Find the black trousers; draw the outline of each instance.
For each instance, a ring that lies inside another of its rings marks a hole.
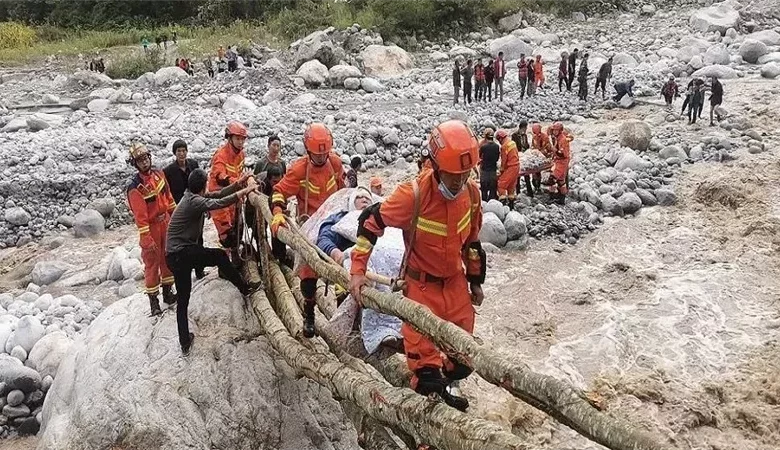
[[[559,92],[562,91],[562,86],[566,85],[568,90],[568,78],[560,76],[559,77],[558,82]]]
[[[166,255],[166,262],[174,277],[178,297],[177,310],[177,324],[180,344],[184,346],[189,344],[188,309],[192,286],[192,270],[197,267],[208,267],[217,266],[221,277],[229,281],[240,290],[244,290],[246,286],[238,271],[230,261],[225,251],[215,248],[208,248],[198,245],[189,247],[183,250]]]
[[[579,92],[578,94],[579,98],[583,100],[587,100],[588,91],[587,80],[581,80],[583,79],[579,80]]]
[[[463,93],[464,103],[472,103],[472,85],[469,83],[464,83],[463,86]]]
[[[597,78],[594,93],[594,95],[598,93],[599,88],[601,87],[602,91],[602,95],[604,96],[606,91],[605,92],[606,86],[606,79],[603,79]]]
[[[695,123],[698,117],[699,119],[703,108],[703,104],[699,102],[692,101],[690,104],[690,108],[688,111],[688,117],[690,122]]]
[[[516,193],[520,193],[522,189],[521,184],[524,182],[526,190],[526,196],[533,198],[534,196],[534,190],[539,191],[541,184],[541,173],[537,173],[532,175],[524,175],[518,178],[516,189]]]
[[[567,82],[567,88],[570,92],[572,87],[575,76],[576,71],[576,67],[569,66],[569,70]]]
[[[485,92],[487,92],[487,95],[488,101],[492,101],[492,90],[493,82],[487,82],[487,80],[483,89],[485,89],[485,91],[483,91],[483,101],[485,97]]]
[[[482,170],[480,173],[480,188],[482,195],[482,200],[486,202],[492,199],[498,199],[497,188],[497,175],[496,171],[488,171]]]

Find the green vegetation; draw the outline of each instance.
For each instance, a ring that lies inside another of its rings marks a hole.
[[[113,79],[135,79],[147,72],[155,72],[165,65],[165,59],[162,51],[155,48],[145,52],[140,50],[113,60],[106,66],[106,74]]]

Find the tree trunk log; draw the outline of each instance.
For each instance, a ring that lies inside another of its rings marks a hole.
[[[427,308],[400,295],[380,292],[369,288],[363,288],[363,305],[384,313],[394,315],[409,323],[428,337],[445,352],[469,364],[488,382],[504,388],[520,399],[544,412],[588,438],[613,450],[656,450],[671,448],[661,438],[639,430],[620,420],[599,411],[592,406],[582,393],[568,384],[553,377],[533,372],[527,365],[510,360],[486,346],[480,344],[464,330],[436,316]],[[306,239],[285,227],[280,227],[278,238],[298,253],[314,270],[321,277],[347,287],[350,275],[341,267],[324,262]],[[248,197],[269,222],[272,216],[265,196],[254,194]]]

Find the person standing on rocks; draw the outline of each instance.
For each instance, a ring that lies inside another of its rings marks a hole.
[[[474,70],[472,66],[472,60],[469,59],[461,73],[463,85],[463,94],[464,104],[472,104],[472,81]]]
[[[576,47],[569,56],[568,59],[568,71],[567,90],[571,91],[574,79],[577,69],[577,64],[576,64],[579,51]]]
[[[691,96],[690,104],[688,112],[689,124],[695,124],[697,119],[701,114],[703,108],[704,102],[704,85],[703,81],[697,79],[693,85],[693,90]]]
[[[203,63],[209,77],[210,78],[214,78],[215,73],[214,72],[213,62],[212,62],[211,58],[206,58]]]
[[[492,101],[493,86],[494,78],[494,62],[491,57],[488,64],[484,67],[485,81],[485,90],[487,91],[487,95],[488,101]],[[484,92],[483,94],[483,100],[484,98]]]
[[[220,60],[224,59],[226,55],[226,53],[223,46],[219,46],[217,51],[218,57]]]
[[[561,54],[561,60],[559,64],[558,76],[558,80],[559,92],[562,92],[563,85],[568,85],[568,66],[569,68],[568,59],[568,55],[566,51]]]
[[[517,61],[518,75],[518,79],[520,87],[520,91],[521,101],[525,96],[527,83],[528,81],[528,68],[526,59],[524,53],[522,53],[518,62]]]
[[[362,165],[362,158],[358,155],[353,155],[350,159],[350,169],[346,173],[346,188],[358,188],[358,172]]]
[[[172,270],[178,294],[177,319],[178,336],[182,353],[187,357],[193,344],[194,334],[189,331],[188,316],[188,307],[192,285],[191,276],[193,269],[216,266],[221,278],[228,280],[244,295],[249,295],[258,288],[259,284],[252,285],[245,282],[238,271],[230,261],[224,250],[216,248],[204,248],[202,238],[205,214],[210,211],[216,211],[240,202],[251,192],[258,188],[254,179],[246,173],[232,183],[215,192],[206,192],[207,182],[209,177],[203,169],[195,169],[188,178],[188,189],[171,217],[167,232],[165,252],[165,261]]]
[[[596,86],[594,92],[595,96],[598,92],[600,87],[602,91],[602,99],[605,99],[606,93],[606,86],[612,75],[613,57],[609,57],[609,58],[606,62],[602,64],[599,70],[596,81]]]
[[[176,205],[163,172],[152,167],[150,152],[144,144],[136,143],[131,146],[129,163],[138,171],[128,183],[126,191],[127,201],[139,233],[139,240],[144,268],[145,291],[149,298],[151,314],[153,316],[162,314],[158,299],[161,284],[163,293],[163,301],[170,305],[176,303],[177,299],[172,289],[174,278],[165,261],[165,236],[170,216]]]
[[[721,119],[720,115],[716,112],[717,107],[721,105],[723,100],[723,86],[719,81],[716,76],[712,76],[710,88],[711,92],[710,97],[710,126],[714,126],[714,116],[717,116],[717,120],[720,121]]]
[[[499,51],[497,58],[494,63],[494,74],[496,86],[495,92],[498,99],[499,97],[499,101],[503,101],[504,89],[503,85],[506,72],[506,65],[504,59],[504,53]]]
[[[260,159],[255,165],[253,173],[261,179],[266,179],[266,173],[270,167],[277,167],[283,176],[286,172],[286,163],[281,157],[281,140],[279,136],[273,134],[268,137],[267,146],[267,154]]]
[[[527,96],[531,97],[535,94],[536,90],[535,77],[535,64],[533,59],[529,58],[526,65],[527,69]]]
[[[244,149],[248,136],[248,131],[245,125],[237,121],[230,121],[225,128],[225,137],[226,141],[215,153],[211,160],[211,168],[209,174],[207,188],[209,192],[217,192],[235,182],[241,177],[244,170],[245,153]],[[231,206],[213,212],[211,216],[218,233],[220,243],[224,249],[236,249],[238,242],[236,226],[236,206]]]
[[[675,76],[671,75],[667,81],[662,88],[661,93],[665,100],[666,105],[668,109],[671,109],[673,104],[674,99],[679,96],[679,87],[675,80]]]
[[[476,87],[475,99],[477,102],[484,101],[485,93],[485,83],[484,66],[480,58],[475,66],[475,70],[474,74]]]
[[[586,101],[588,93],[587,81],[589,73],[588,62],[589,54],[585,53],[583,57],[579,70],[578,75],[579,91],[578,95],[581,101]]]
[[[683,104],[681,111],[681,116],[687,115],[686,111],[689,110],[693,92],[694,90],[694,84],[696,80],[695,78],[690,80],[686,88],[685,98]]]
[[[280,182],[274,186],[271,200],[274,214],[271,224],[272,237],[276,238],[279,228],[287,223],[284,212],[287,208],[287,198],[295,196],[297,200],[297,221],[303,223],[334,193],[345,186],[345,175],[341,160],[333,151],[333,137],[330,130],[323,123],[313,123],[308,126],[304,134],[304,144],[307,154],[294,162]],[[304,337],[311,338],[315,336],[315,299],[317,275],[309,265],[302,265],[299,272],[301,291],[305,300],[304,309]]]
[[[237,54],[232,46],[229,46],[226,53],[227,64],[229,72],[233,72],[237,70]]]
[[[538,89],[544,87],[545,79],[543,62],[540,55],[536,55],[534,66],[534,80]]]
[[[411,182],[400,185],[385,202],[375,204],[364,210],[359,219],[357,243],[352,251],[349,290],[357,302],[362,302],[361,288],[366,284],[366,268],[374,246],[386,227],[395,227],[404,230],[406,251],[399,277],[405,284],[404,293],[410,299],[430,309],[434,314],[472,334],[474,329],[475,307],[481,305],[484,298],[482,287],[486,273],[486,254],[478,240],[483,216],[478,187],[469,177],[478,160],[478,141],[472,130],[463,121],[451,120],[435,126],[429,139],[430,157],[433,166]],[[464,411],[469,407],[468,399],[451,394],[446,387],[452,382],[467,378],[473,370],[465,361],[448,355],[407,322],[401,328],[408,367],[412,371],[411,388],[421,395],[437,394],[451,407]]]
[[[494,140],[494,132],[492,128],[486,128],[484,132],[484,138],[479,148],[479,161],[480,176],[479,178],[482,200],[486,202],[492,199],[498,199],[497,187],[498,179],[497,175],[498,165],[498,161],[500,157],[500,147]]]
[[[530,145],[527,134],[527,127],[528,123],[525,119],[519,122],[517,130],[513,133],[511,137],[518,149],[520,155],[530,149]],[[533,175],[534,184],[532,185],[532,175],[527,174],[522,177],[524,181],[526,189],[526,193],[528,197],[533,198],[534,194],[533,186],[540,186],[541,177],[538,173]],[[521,192],[521,178],[518,177],[516,192]]]
[[[516,189],[519,172],[519,155],[517,146],[509,136],[506,130],[499,130],[496,134],[497,141],[501,146],[500,152],[501,166],[498,176],[498,193],[501,203],[508,206],[513,210],[516,197]]]
[[[456,59],[454,62],[453,75],[452,73],[453,78],[454,98],[454,104],[458,104],[459,100],[461,85],[461,71],[459,61]]]
[[[571,158],[570,143],[573,139],[572,135],[565,131],[562,122],[554,122],[548,130],[553,150],[552,156],[553,164],[550,179],[550,192],[552,197],[560,204],[565,204],[565,199],[568,192],[568,171]]]
[[[148,50],[149,42],[147,38],[145,36],[142,40],[142,45],[144,52],[147,52]]]

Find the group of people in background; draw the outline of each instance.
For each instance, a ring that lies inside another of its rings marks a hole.
[[[681,116],[688,116],[688,124],[695,124],[701,117],[705,102],[705,93],[710,90],[710,126],[715,126],[715,118],[721,119],[717,109],[723,102],[723,87],[716,76],[711,76],[709,86],[702,78],[694,78],[690,80],[686,88],[685,97],[681,111]],[[673,106],[674,99],[680,97],[679,86],[676,82],[675,77],[672,75],[663,86],[661,91],[661,95],[665,100],[667,108],[671,109]]]

